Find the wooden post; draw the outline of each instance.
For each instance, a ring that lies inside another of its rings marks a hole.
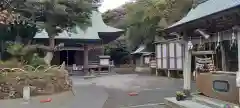
[[[227,71],[227,67],[226,58],[226,54],[225,49],[223,43],[221,43],[220,47],[222,59],[221,61],[222,63],[222,71]],[[220,41],[224,40],[221,38],[223,38],[222,35],[220,35],[220,39],[222,39]]]
[[[84,44],[84,66],[83,67],[84,73],[88,73],[88,45]]]
[[[238,27],[237,33],[237,37],[238,51],[238,70],[237,79],[239,77],[240,73],[240,31]],[[240,88],[239,90],[239,104],[240,102]],[[237,83],[238,83],[238,82],[237,81]]]
[[[184,90],[184,93],[188,96],[190,96],[191,84],[191,56],[192,58],[191,52],[188,48],[188,41],[189,40],[185,39],[185,43],[184,45],[185,49],[184,52],[185,50],[184,65],[183,73],[184,83],[184,88],[183,86]]]
[[[143,60],[143,55],[141,55],[140,58],[140,67],[143,67],[144,62],[143,64],[144,61],[143,62],[144,58]]]
[[[158,76],[158,58],[157,60],[158,56],[158,52],[159,53],[157,48],[159,47],[157,47],[158,45],[159,44],[155,44],[155,59],[154,57],[156,65],[155,75]]]
[[[171,77],[170,70],[167,70],[167,75],[169,79]]]

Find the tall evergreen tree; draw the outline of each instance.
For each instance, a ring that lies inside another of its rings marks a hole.
[[[38,45],[32,45],[31,48],[39,48],[43,49],[47,51],[45,58],[44,58],[46,63],[50,65],[51,61],[53,57],[53,53],[56,49],[58,46],[55,45],[55,38],[58,34],[64,30],[69,30],[73,27],[77,25],[78,25],[84,29],[85,28],[90,25],[91,25],[90,18],[92,11],[93,10],[97,9],[98,4],[100,0],[4,0],[0,2],[1,4],[2,9],[12,12],[12,11],[20,15],[18,20],[20,20],[29,24],[32,24],[43,29],[44,28],[48,34],[49,36],[49,44],[48,46]]]

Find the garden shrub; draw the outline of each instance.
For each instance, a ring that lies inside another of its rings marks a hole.
[[[30,86],[31,90],[31,96],[46,95],[67,91],[71,90],[72,86],[72,83],[66,71],[57,68],[53,68],[46,70],[47,68],[48,67],[45,68],[35,72],[25,71],[8,71],[0,72],[0,99],[10,99],[21,98],[23,95],[23,91],[22,91],[24,86]]]
[[[37,53],[34,53],[31,60],[29,61],[29,65],[30,65],[36,68],[36,67],[41,66],[46,66],[46,64],[43,58],[39,57]]]

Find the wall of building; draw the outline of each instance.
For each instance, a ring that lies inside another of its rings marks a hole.
[[[61,61],[65,61],[66,65],[68,63],[70,65],[72,65],[72,61],[73,62],[75,63],[73,64],[79,65],[83,65],[84,61],[83,63],[84,58],[83,60],[84,55],[83,51],[69,51],[69,53],[72,52],[74,52],[74,54],[69,54],[69,57],[68,58],[71,63],[66,61],[67,59],[67,55],[65,54],[66,55],[61,55],[61,53],[62,52],[58,51],[54,53],[54,57],[52,61],[53,66],[54,65],[58,65],[62,64]],[[95,50],[90,50],[89,53],[88,57],[89,61],[89,63],[94,62],[99,62],[99,55],[103,55],[102,52],[102,50],[100,49],[93,49]],[[73,61],[70,60],[72,56],[73,55],[74,55],[72,59],[74,59],[74,61]],[[66,58],[64,58],[62,57],[66,57]],[[65,52],[66,54],[66,51]]]

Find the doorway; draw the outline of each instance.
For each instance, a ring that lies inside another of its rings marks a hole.
[[[75,55],[76,51],[72,50],[63,50],[65,51],[60,51],[60,62],[61,64],[64,60],[67,65],[71,65],[76,64],[75,57]]]

